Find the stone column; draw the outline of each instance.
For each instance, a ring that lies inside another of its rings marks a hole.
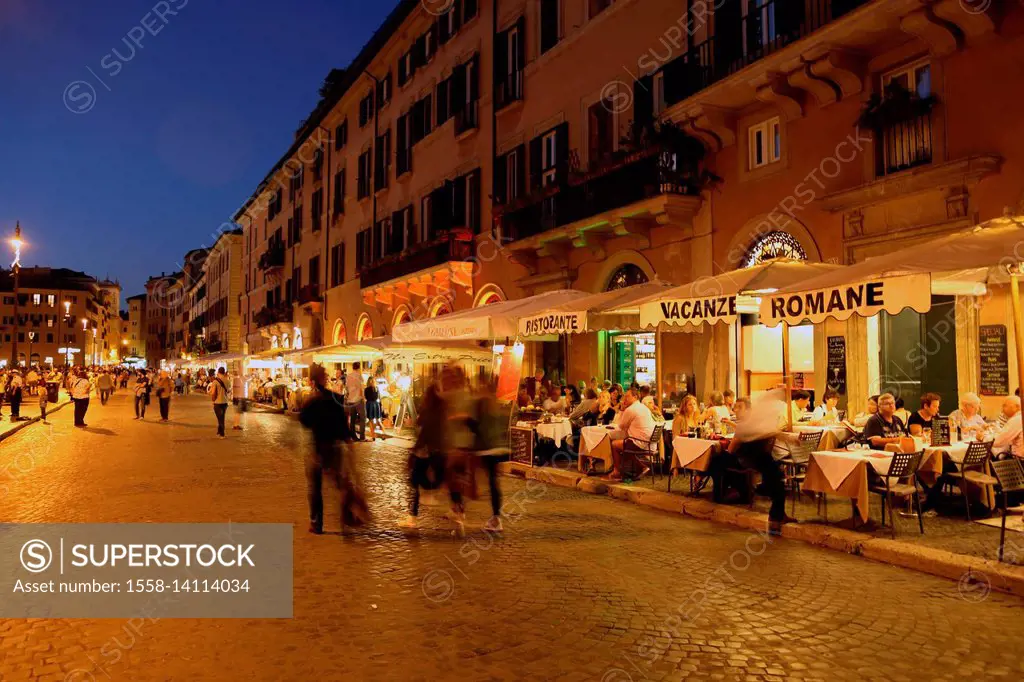
[[[877,358],[869,358],[867,352],[867,326],[865,318],[854,314],[845,324],[846,350],[847,396],[848,416],[853,416],[862,411],[867,399],[872,393],[872,388],[869,384],[868,375],[868,362],[873,361],[877,362]]]
[[[979,307],[984,299],[980,297],[958,296],[955,299],[955,337],[957,353],[957,377],[958,391],[961,396],[967,392],[977,392],[979,388]],[[955,408],[949,407],[944,410],[949,411]]]

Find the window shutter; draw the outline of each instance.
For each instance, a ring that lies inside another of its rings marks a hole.
[[[469,198],[470,216],[467,216],[470,229],[475,233],[480,232],[481,206],[481,172],[479,168],[470,173],[467,180],[467,191]]]
[[[469,65],[470,72],[469,88],[470,86],[469,97],[470,101],[475,101],[479,100],[479,72],[480,56],[478,52],[471,58]]]
[[[498,158],[497,162],[494,164],[493,189],[494,202],[497,204],[504,204],[509,200],[506,193],[507,187],[507,175],[508,153]]]
[[[633,119],[634,135],[638,141],[640,132],[653,121],[654,92],[653,87],[653,75],[646,75],[635,82],[633,88],[633,96],[634,114]]]
[[[458,32],[462,24],[463,0],[455,0],[450,10],[452,14],[453,28],[453,34]]]
[[[493,58],[494,66],[494,82],[496,85],[504,80],[506,75],[509,71],[508,56],[508,43],[509,35],[507,31],[498,33],[495,37]]]
[[[531,192],[537,189],[541,186],[542,156],[542,138],[539,136],[530,141],[529,160],[530,176],[529,183]]]
[[[558,182],[562,183],[566,181],[568,176],[569,160],[569,127],[567,122],[563,122],[556,127],[556,157]]]
[[[397,76],[397,81],[399,86],[404,85],[408,78],[408,69],[407,71],[408,57],[409,53],[405,53],[399,60]]]
[[[526,39],[526,26],[525,15],[519,17],[516,23],[516,26],[518,30],[519,38],[518,62],[515,66],[517,70],[522,70],[525,66],[525,55],[527,42]]]
[[[478,12],[478,0],[463,0],[463,23],[467,22],[476,16]]]
[[[448,19],[447,12],[438,17],[436,22],[438,38],[438,43],[443,44],[447,43],[451,36],[448,27]]]
[[[524,193],[527,191],[526,176],[526,161],[527,157],[525,144],[521,144],[516,149],[518,160],[516,172],[517,172],[517,186],[520,193]]]
[[[457,228],[467,227],[466,204],[467,193],[466,189],[467,177],[462,176],[455,179],[452,189],[452,227]]]
[[[454,69],[450,81],[449,89],[450,103],[449,109],[452,114],[464,108],[466,100],[466,64],[459,64]]]
[[[559,40],[558,14],[559,4],[560,0],[541,0],[540,14],[541,38],[541,53],[546,52],[557,44]]]

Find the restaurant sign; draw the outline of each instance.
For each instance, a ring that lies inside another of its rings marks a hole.
[[[704,323],[713,324],[721,322],[728,323],[736,322],[737,314],[736,296],[732,295],[714,297],[659,301],[640,305],[640,322],[643,327],[659,325],[663,323],[684,326],[690,325],[699,326]]]
[[[584,313],[547,313],[520,319],[519,324],[519,333],[524,336],[557,335],[575,333],[581,333],[586,331],[586,318]]]
[[[446,320],[442,318],[433,318],[426,320],[396,325],[393,330],[392,335],[395,342],[403,343],[436,340],[475,340],[488,338],[492,335],[488,332],[489,326],[486,320],[475,318],[462,320],[458,319]]]
[[[800,324],[808,320],[813,323],[819,323],[829,318],[845,320],[856,314],[866,317],[885,311],[894,315],[908,307],[920,313],[928,312],[931,306],[931,290],[930,275],[926,274],[911,275],[876,279],[822,289],[793,293],[784,293],[762,297],[760,307],[760,323],[771,327],[783,322],[793,325]]]

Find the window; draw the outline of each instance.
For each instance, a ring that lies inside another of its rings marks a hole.
[[[40,306],[42,301],[41,294],[33,294],[32,297],[33,305],[38,306]]]
[[[588,144],[587,148],[588,154],[587,160],[592,168],[611,157],[614,150],[614,121],[612,113],[612,109],[607,101],[603,100],[590,106],[588,110]]]
[[[374,92],[372,91],[362,98],[359,105],[359,124],[360,128],[365,127],[372,119],[374,115]]]
[[[433,213],[434,207],[432,195],[426,195],[421,202],[421,215],[419,237],[418,241],[427,241],[433,238],[433,231],[434,227],[433,220]]]
[[[651,82],[652,88],[653,114],[656,118],[666,108],[664,72],[659,71],[653,75]]]
[[[292,218],[289,219],[289,223],[293,230],[293,232],[290,243],[296,244],[301,242],[303,222],[303,211],[301,205],[297,205],[293,210]]]
[[[283,203],[282,189],[277,189],[271,199],[268,208],[268,219],[273,220],[282,211]]]
[[[463,0],[462,5],[463,12],[462,21],[463,25],[464,25],[477,16],[479,8],[479,4],[478,0]]]
[[[293,161],[296,165],[289,179],[289,198],[290,202],[294,202],[296,197],[303,186],[304,174],[304,166],[300,160],[297,159]],[[288,168],[287,163],[285,168]]]
[[[390,102],[391,98],[391,73],[389,72],[376,83],[376,91],[377,109],[380,110]]]
[[[451,77],[438,82],[437,91],[437,115],[436,117],[437,125],[440,126],[450,118],[451,114],[450,99]]]
[[[384,236],[388,231],[390,224],[390,218],[384,218],[375,223],[372,230],[372,253],[374,262],[384,257]]]
[[[901,115],[891,117],[881,131],[881,146],[878,171],[879,175],[897,172],[931,162],[933,145],[930,112],[927,107],[911,107]],[[885,75],[882,80],[883,92],[898,88],[910,93],[910,97],[915,100],[930,98],[932,94],[930,64],[922,62],[898,70]]]
[[[540,7],[540,49],[541,53],[546,52],[555,46],[560,40],[560,4],[561,0],[541,0]]]
[[[308,285],[312,287],[319,287],[319,281],[320,268],[319,263],[319,256],[314,256],[309,259],[308,268]]]
[[[373,262],[371,231],[368,227],[357,233],[357,251],[356,260],[359,267],[365,267]]]
[[[504,159],[505,181],[505,193],[504,198],[506,202],[512,202],[522,196],[523,190],[523,183],[525,175],[525,148],[521,146],[514,149],[507,154]]]
[[[411,206],[393,212],[390,223],[387,227],[385,250],[387,255],[397,254],[401,253],[413,243],[409,239],[409,231],[414,229]]]
[[[318,231],[321,230],[323,210],[323,188],[317,190],[312,194],[311,201],[311,226],[314,231]]]
[[[761,168],[771,163],[778,162],[781,157],[781,131],[780,120],[777,116],[750,127],[748,133],[749,169]]]
[[[345,169],[341,168],[335,174],[333,184],[333,215],[337,216],[344,213],[345,195]]]
[[[368,197],[371,192],[371,181],[370,174],[372,166],[371,155],[371,150],[367,149],[359,156],[358,163],[357,188],[357,198],[362,199]]]
[[[450,2],[448,10],[443,14],[438,17],[437,24],[438,40],[439,44],[446,44],[458,31],[461,25],[461,19],[459,7],[461,3],[457,0],[454,2]]]
[[[375,191],[379,191],[388,187],[391,161],[391,132],[389,129],[376,139],[375,150],[375,168],[374,187]]]
[[[426,95],[425,97],[414,104],[411,113],[411,144],[414,145],[425,137],[431,132],[432,128],[431,122],[432,118],[432,99],[431,95]]]
[[[410,126],[411,122],[411,116],[409,111],[398,118],[396,124],[396,177],[400,177],[411,170],[411,146],[410,144],[411,132]]]
[[[55,295],[51,294],[47,295],[47,304],[50,308],[55,306]]]
[[[411,79],[415,69],[414,53],[416,49],[415,46],[400,57],[398,63],[397,82],[399,87],[403,86]]]
[[[336,126],[335,131],[334,146],[335,150],[342,150],[347,144],[348,132],[347,123],[347,119]]]
[[[542,167],[541,184],[545,187],[555,183],[558,160],[557,147],[557,131],[552,131],[542,136]]]
[[[525,26],[525,18],[521,15],[516,23],[505,31],[498,33],[495,37],[495,46],[494,51],[495,61],[494,74],[495,72],[496,108],[501,109],[515,101],[521,100],[523,96],[523,84],[522,71],[525,65],[525,59],[523,47],[523,38]]]
[[[422,56],[422,60],[421,65],[425,65],[431,61],[436,53],[437,49],[437,24],[433,24],[430,29],[421,37],[423,41]]]
[[[331,287],[335,287],[341,285],[344,281],[344,241],[332,247],[331,252],[331,272],[330,279]]]

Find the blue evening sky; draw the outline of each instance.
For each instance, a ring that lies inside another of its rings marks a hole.
[[[0,235],[9,236],[19,218],[27,244],[22,264],[67,267],[121,280],[125,297],[142,292],[146,277],[175,269],[186,249],[209,244],[211,232],[231,217],[290,144],[294,131],[318,101],[317,89],[331,67],[346,67],[395,5],[394,0],[3,0],[0,4]],[[0,254],[4,268],[9,264],[6,249]]]

